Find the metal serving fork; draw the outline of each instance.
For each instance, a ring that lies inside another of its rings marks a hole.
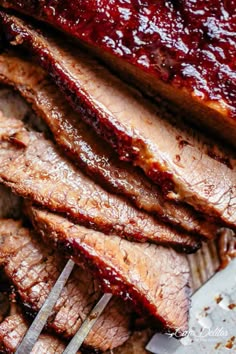
[[[16,351],[16,354],[30,354],[49,317],[72,271],[74,267],[75,263],[70,259],[65,266],[50,293],[34,320],[19,346]],[[112,297],[112,294],[104,294],[92,310],[70,342],[62,354],[75,354],[77,353],[86,337],[101,314]]]

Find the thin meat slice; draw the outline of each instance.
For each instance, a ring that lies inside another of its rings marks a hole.
[[[66,44],[69,40],[58,36],[54,33],[45,35],[18,18],[1,11],[0,16],[0,21],[7,40],[14,45],[25,46],[34,54],[38,61],[48,72],[73,106],[90,125],[117,151],[121,159],[131,161],[142,168],[148,176],[161,186],[164,193],[169,198],[187,202],[197,209],[220,219],[227,225],[236,228],[236,186],[235,159],[230,155],[226,155],[215,147],[205,143],[202,138],[189,128],[177,126],[177,121],[146,100],[138,93],[115,77],[104,67],[85,53],[76,48],[74,44],[70,46]]]
[[[5,354],[14,354],[18,346],[22,340],[27,331],[29,327],[28,323],[25,320],[21,314],[16,314],[7,317],[0,325],[0,353]],[[38,339],[33,348],[30,354],[62,354],[65,349],[65,344],[59,339],[48,334],[41,334]]]
[[[81,120],[80,115],[75,113],[70,107],[61,94],[49,80],[45,71],[30,61],[10,53],[0,55],[0,81],[9,84],[19,91],[26,100],[31,103],[37,114],[44,119],[50,128],[56,141],[80,168],[94,180],[98,181],[102,186],[110,191],[126,196],[139,208],[143,209],[160,217],[165,221],[177,226],[189,232],[196,233],[208,238],[215,237],[217,230],[217,224],[206,220],[203,216],[198,214],[188,206],[170,201],[165,199],[158,187],[150,183],[148,179],[137,169],[133,167],[128,163],[119,161],[113,150],[108,149],[106,143],[94,134],[85,123]]]
[[[55,246],[63,248],[73,255],[76,262],[83,260],[88,262],[105,290],[114,294],[130,300],[136,305],[136,309],[152,319],[157,320],[166,329],[173,331],[177,330],[181,333],[187,329],[189,302],[189,267],[185,256],[177,253],[173,250],[152,244],[131,242],[120,238],[116,236],[108,236],[96,231],[87,229],[81,226],[72,223],[67,219],[53,213],[33,207],[28,206],[28,212],[36,228],[45,240],[50,240],[54,242]]]
[[[21,222],[9,220],[1,220],[0,229],[0,240],[1,244],[0,253],[0,263],[4,268],[7,277],[11,280],[28,312],[37,313],[48,296],[53,286],[64,267],[65,263],[65,258],[59,253],[55,251],[38,240],[32,231],[23,227]],[[73,337],[83,322],[102,295],[97,281],[88,270],[78,266],[76,266],[64,288],[54,308],[47,325],[50,329],[66,338]],[[103,313],[99,318],[84,342],[86,346],[104,351],[121,345],[129,338],[129,316],[121,299],[113,298]]]
[[[25,130],[23,122],[17,120],[0,118],[0,181],[11,188],[16,194],[32,200],[38,204],[53,211],[64,213],[80,224],[108,233],[116,233],[122,237],[126,237],[140,241],[148,240],[153,242],[166,244],[187,252],[192,252],[200,247],[200,241],[192,235],[181,233],[128,204],[127,201],[118,196],[108,193],[83,174],[62,156],[51,141],[44,138],[43,134]]]

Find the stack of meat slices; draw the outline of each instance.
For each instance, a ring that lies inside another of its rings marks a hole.
[[[25,312],[35,315],[42,305],[65,263],[66,257],[71,257],[78,264],[61,295],[47,324],[47,330],[61,336],[62,342],[46,334],[41,337],[36,345],[44,351],[54,353],[63,351],[65,341],[72,337],[104,291],[113,293],[114,297],[84,343],[85,347],[104,351],[118,347],[129,338],[131,320],[136,316],[142,317],[143,321],[158,330],[185,333],[188,326],[188,313],[190,304],[189,267],[185,254],[197,251],[202,242],[214,238],[222,227],[236,230],[236,190],[235,155],[231,149],[223,147],[191,128],[164,109],[163,105],[154,104],[134,89],[115,76],[96,59],[69,40],[51,29],[43,32],[42,27],[1,10],[0,15],[3,51],[0,56],[0,82],[5,85],[12,86],[32,107],[43,123],[28,123],[27,112],[8,111],[0,101],[0,182],[23,199],[24,220],[31,221],[27,228],[21,221],[3,218],[0,223],[0,262],[6,275],[14,287]],[[22,315],[15,315],[4,320],[0,326],[1,350],[13,352],[27,329]],[[132,310],[127,311],[126,301],[132,304]],[[12,336],[16,336],[16,341],[11,343]]]

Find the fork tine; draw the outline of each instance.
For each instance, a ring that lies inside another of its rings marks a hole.
[[[68,345],[63,353],[64,354],[76,354],[80,348],[85,339],[97,320],[111,299],[112,298],[112,294],[107,293],[103,295],[99,301],[95,306],[81,326]]]
[[[70,259],[65,266],[63,270],[52,289],[48,297],[45,301],[26,334],[18,348],[15,354],[29,354],[32,350],[47,321],[48,318],[52,312],[53,308],[55,305],[72,271],[74,266],[74,262]]]

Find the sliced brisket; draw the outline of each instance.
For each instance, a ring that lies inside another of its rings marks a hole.
[[[113,1],[51,0],[26,1],[20,0],[1,0],[2,4],[43,20],[79,39],[97,51],[99,56],[106,59],[116,69],[124,70],[126,79],[132,77],[140,88],[159,93],[181,106],[187,113],[187,117],[191,117],[190,111],[194,116],[194,122],[198,124],[208,126],[208,131],[215,131],[235,145],[236,137],[236,87],[235,76],[236,36],[235,5],[234,1],[212,0],[206,2],[185,0],[177,2],[163,0],[156,2],[150,1]]]
[[[16,314],[6,318],[0,325],[0,353],[5,354],[14,354],[17,348],[24,336],[29,327],[27,322],[26,322],[21,314]],[[41,334],[34,347],[30,354],[62,354],[65,348],[65,344],[60,340],[53,336],[48,334]]]
[[[87,229],[81,226],[72,223],[67,219],[55,214],[33,207],[28,206],[28,212],[36,228],[46,240],[50,240],[54,242],[55,246],[63,248],[73,255],[76,262],[87,261],[96,276],[100,280],[104,290],[112,293],[132,302],[138,311],[162,324],[165,329],[182,332],[187,328],[188,319],[189,297],[189,269],[186,257],[177,253],[173,250],[152,244],[131,242],[120,238],[116,236],[108,236],[96,231]]]
[[[38,312],[63,268],[65,261],[64,257],[59,253],[46,246],[39,241],[32,232],[22,226],[21,223],[8,219],[10,220],[1,220],[0,227],[0,263],[4,268],[6,274],[15,287],[23,303],[26,307],[27,311],[33,313]],[[98,300],[102,294],[97,282],[92,276],[88,270],[84,269],[80,266],[75,268],[54,308],[53,312],[48,322],[48,327],[64,337],[69,338],[73,336]],[[103,351],[114,348],[124,343],[129,338],[129,317],[122,301],[114,298],[109,304],[90,332],[85,341],[85,345],[94,348],[99,349]]]
[[[75,113],[70,107],[61,94],[49,80],[45,71],[30,61],[16,56],[12,54],[2,54],[0,57],[0,81],[4,82],[12,86],[22,94],[32,105],[38,115],[43,118],[50,128],[56,141],[80,168],[103,186],[110,191],[126,196],[140,208],[148,212],[155,214],[170,223],[188,231],[194,233],[210,238],[215,236],[217,231],[217,224],[208,222],[204,217],[196,213],[192,208],[180,203],[176,203],[165,199],[162,195],[160,189],[149,181],[140,171],[129,164],[118,160],[114,152],[107,148],[107,144],[94,133],[81,119],[80,115]]]
[[[16,193],[23,197],[31,199],[38,204],[51,210],[67,214],[78,223],[108,233],[113,233],[140,241],[148,240],[153,242],[166,244],[188,252],[194,251],[200,247],[200,242],[193,236],[181,233],[128,204],[125,200],[118,196],[108,193],[83,174],[62,156],[51,141],[44,138],[43,134],[25,130],[21,121],[0,117],[0,181],[11,188]]]
[[[165,114],[158,108],[147,101],[138,93],[115,77],[104,67],[74,46],[65,46],[66,39],[56,38],[55,34],[45,36],[18,18],[7,14],[2,11],[0,17],[2,28],[11,44],[25,46],[34,53],[40,64],[46,68],[57,84],[74,107],[91,126],[116,149],[121,159],[128,160],[144,169],[147,175],[160,185],[168,198],[184,201],[192,205],[199,210],[219,218],[227,225],[236,227],[236,185],[235,162],[228,156],[214,156],[214,148],[204,143],[203,139],[188,127],[177,127],[176,122],[168,123],[169,116]],[[227,166],[224,161],[228,162]]]

